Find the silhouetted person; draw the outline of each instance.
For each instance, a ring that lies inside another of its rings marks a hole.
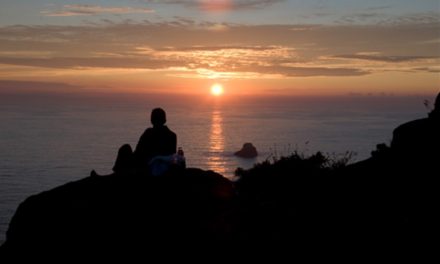
[[[154,108],[151,113],[151,122],[153,127],[146,129],[140,138],[135,150],[134,153],[128,144],[122,146],[119,150],[117,159],[113,168],[113,171],[117,173],[124,173],[132,171],[139,171],[144,172],[148,171],[151,160],[156,157],[161,157],[170,156],[176,153],[177,143],[177,135],[173,132],[165,125],[166,121],[166,114],[164,110],[160,108]]]
[[[419,165],[434,165],[433,163],[440,160],[440,92],[436,99],[434,109],[429,114],[427,118],[415,120],[401,125],[393,131],[393,138],[391,144],[391,148],[396,158],[402,161],[408,161],[412,163],[416,163]]]
[[[137,164],[141,167],[149,163],[152,158],[156,156],[168,156],[176,153],[177,147],[177,138],[175,133],[170,130],[166,125],[165,127],[166,119],[166,114],[164,110],[160,108],[157,108],[152,110],[151,117],[151,122],[154,127],[146,129],[140,138],[135,150],[134,153]]]

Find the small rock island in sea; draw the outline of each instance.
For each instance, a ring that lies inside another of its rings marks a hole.
[[[258,153],[256,147],[251,143],[244,143],[242,149],[234,153],[236,156],[244,158],[254,158],[258,156]]]

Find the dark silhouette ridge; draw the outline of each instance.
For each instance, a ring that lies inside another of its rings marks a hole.
[[[68,255],[73,254],[81,256],[100,256],[124,255],[130,251],[135,256],[147,257],[158,256],[157,250],[176,249],[191,241],[191,246],[196,247],[221,241],[226,242],[230,239],[232,227],[229,214],[231,213],[234,194],[232,183],[217,173],[196,169],[175,170],[159,177],[151,177],[137,176],[115,173],[111,175],[88,177],[27,198],[19,207],[10,224],[7,234],[8,239],[0,248],[0,256],[25,258],[31,254],[36,258],[55,254]]]
[[[234,153],[236,156],[244,158],[254,158],[258,156],[258,153],[255,147],[252,143],[244,143],[242,149]]]
[[[350,165],[333,162],[319,152],[308,157],[295,153],[272,162],[267,161],[256,165],[249,170],[237,169],[238,181],[231,182],[215,172],[196,169],[172,169],[160,177],[149,177],[138,172],[117,171],[112,175],[100,177],[96,175],[29,197],[18,208],[9,226],[7,240],[0,248],[0,260],[9,258],[20,259],[30,255],[37,259],[43,259],[54,252],[67,256],[74,254],[81,256],[102,256],[125,255],[147,257],[157,256],[166,257],[182,249],[192,257],[197,256],[206,249],[214,256],[227,255],[228,250],[249,253],[253,257],[277,244],[287,246],[291,258],[295,258],[305,249],[310,249],[316,254],[325,250],[334,250],[344,256],[350,251],[362,251],[358,258],[377,253],[387,253],[395,257],[406,257],[422,246],[429,250],[437,238],[435,231],[440,220],[437,215],[438,201],[439,150],[438,123],[439,103],[424,122],[410,122],[395,129],[391,146],[379,144],[370,158]],[[397,253],[391,249],[397,247],[402,250]]]
[[[393,139],[389,147],[385,144],[378,144],[376,150],[372,152],[372,157],[349,166],[343,170],[343,175],[352,175],[377,180],[371,181],[365,187],[378,192],[373,200],[378,203],[377,207],[383,211],[383,215],[388,215],[396,220],[397,226],[401,227],[400,233],[407,237],[401,241],[406,241],[410,244],[419,239],[421,244],[435,238],[433,231],[440,220],[435,209],[439,206],[438,188],[439,184],[440,144],[440,92],[436,98],[435,109],[425,118],[407,122],[397,127],[393,132]]]
[[[423,165],[423,163],[429,164],[433,164],[440,161],[439,153],[440,149],[440,92],[437,96],[434,107],[435,107],[429,114],[427,118],[420,119],[408,122],[397,127],[393,132],[393,139],[391,143],[391,147],[395,155],[401,160],[413,163],[415,162]]]

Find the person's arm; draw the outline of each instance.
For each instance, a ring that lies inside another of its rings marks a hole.
[[[150,129],[147,129],[141,136],[139,139],[139,140],[134,151],[134,158],[137,164],[141,164],[143,163],[143,159],[145,159],[147,155],[147,152],[150,146],[149,145],[149,141],[150,133],[151,133]]]
[[[137,155],[141,154],[145,140],[144,137],[145,139],[145,132],[144,132],[139,139],[139,140],[134,151],[135,155]]]
[[[176,153],[177,151],[177,137],[175,133],[173,133],[172,143],[173,153]]]

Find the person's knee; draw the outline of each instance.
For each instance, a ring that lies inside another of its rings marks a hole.
[[[113,170],[115,172],[123,172],[129,170],[133,167],[133,152],[131,146],[128,144],[123,144],[119,149],[117,158],[114,165]]]
[[[134,152],[133,151],[130,145],[129,144],[125,144],[121,146],[118,152],[119,155],[124,155],[122,156],[130,155]]]

